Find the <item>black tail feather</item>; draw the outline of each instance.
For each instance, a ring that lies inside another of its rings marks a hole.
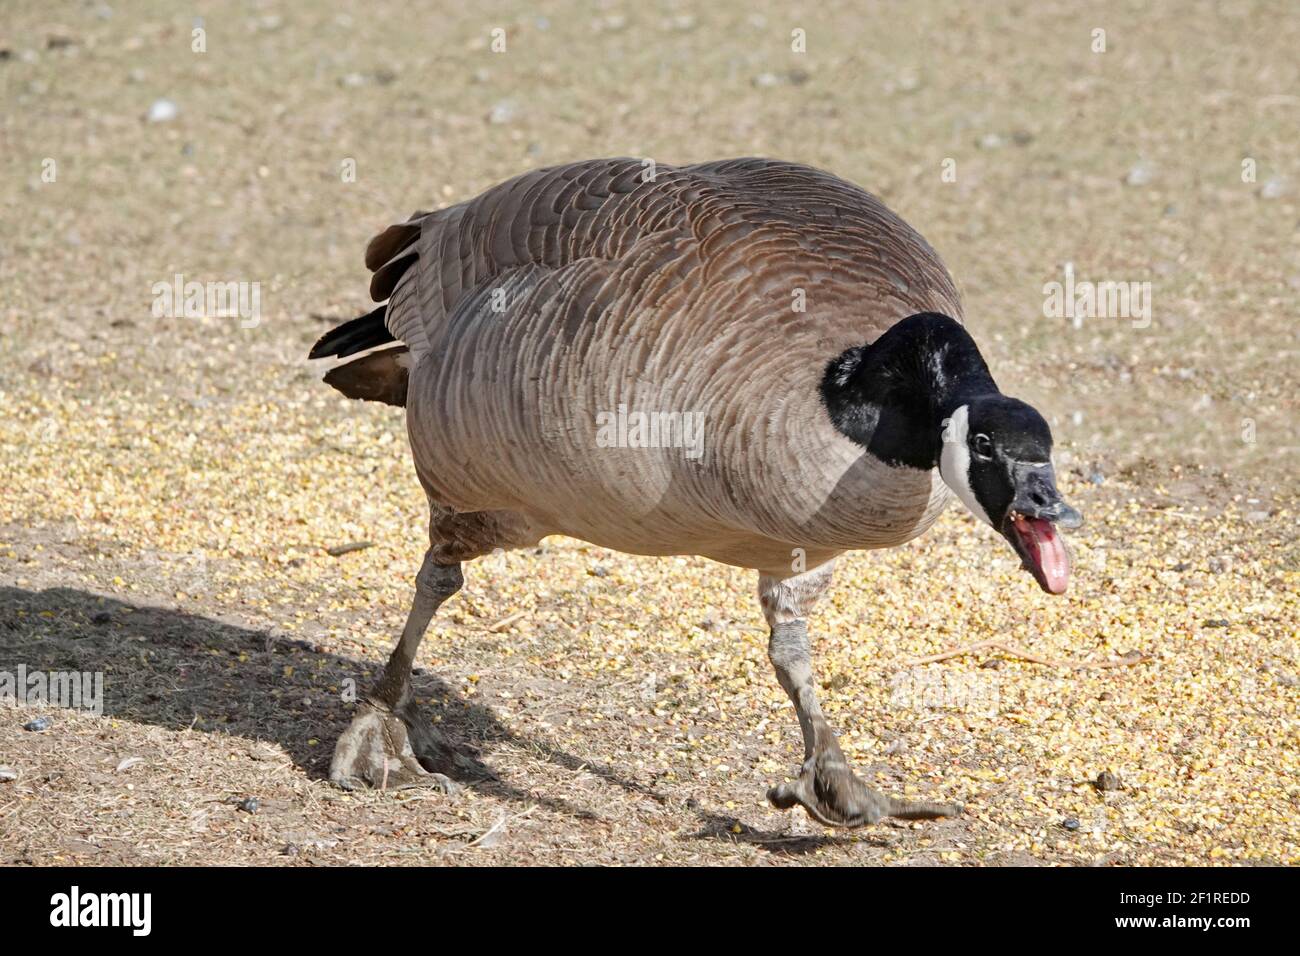
[[[330,356],[346,357],[362,351],[395,341],[394,336],[389,332],[384,323],[386,303],[365,315],[342,324],[324,334],[315,344],[309,354],[310,360]]]

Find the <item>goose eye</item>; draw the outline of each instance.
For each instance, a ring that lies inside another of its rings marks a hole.
[[[986,459],[991,458],[992,454],[992,444],[990,438],[984,434],[977,434],[974,439],[973,446],[976,456]]]

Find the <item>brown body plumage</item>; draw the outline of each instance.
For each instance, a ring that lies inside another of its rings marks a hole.
[[[924,240],[873,196],[827,173],[791,163],[744,159],[673,168],[626,159],[592,161],[530,172],[461,204],[391,227],[371,242],[372,294],[389,300],[385,325],[410,351],[406,402],[415,467],[434,507],[435,545],[449,562],[563,533],[621,551],[644,554],[696,554],[778,575],[790,574],[796,548],[812,567],[847,549],[893,546],[926,530],[949,497],[935,473],[912,473],[883,466],[833,428],[820,404],[818,384],[828,361],[849,347],[870,342],[902,317],[927,310],[960,316],[959,299],[944,266]],[[601,447],[600,414],[615,414],[625,410],[699,415],[704,454],[688,459],[681,448]]]

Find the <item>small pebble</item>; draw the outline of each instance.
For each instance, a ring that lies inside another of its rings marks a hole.
[[[1275,199],[1284,195],[1286,191],[1286,185],[1284,180],[1279,177],[1272,177],[1263,183],[1259,191],[1260,197],[1266,199]]]
[[[253,814],[258,812],[260,808],[260,804],[256,798],[249,797],[238,802],[237,809],[243,812]]]
[[[493,106],[488,116],[488,122],[495,125],[500,125],[509,123],[518,117],[518,107],[512,101],[504,100]]]
[[[52,726],[52,719],[46,716],[41,716],[30,721],[22,726],[24,730],[34,732],[42,732],[48,729]]]
[[[1072,832],[1080,829],[1080,822],[1077,818],[1071,817],[1063,820],[1061,826],[1065,829]]]
[[[1094,786],[1101,791],[1117,791],[1123,789],[1123,786],[1119,776],[1110,770],[1100,772],[1094,782]]]
[[[1140,162],[1131,168],[1124,178],[1125,185],[1132,186],[1143,186],[1149,184],[1152,180],[1154,176],[1154,170],[1150,165],[1144,162]]]
[[[331,849],[338,844],[337,840],[321,838],[310,838],[300,842],[287,843],[282,850],[283,854],[289,856],[298,856],[321,850]]]
[[[0,782],[10,782],[16,780],[18,776],[17,771],[9,767],[0,766]]]
[[[179,111],[177,106],[172,100],[161,98],[154,101],[149,108],[147,116],[147,121],[152,123],[167,122],[175,119]]]

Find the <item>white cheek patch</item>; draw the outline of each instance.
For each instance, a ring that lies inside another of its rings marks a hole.
[[[973,514],[992,527],[993,523],[975,496],[969,479],[970,455],[967,441],[968,433],[968,406],[963,405],[956,409],[944,428],[939,468],[942,477],[945,482]]]

